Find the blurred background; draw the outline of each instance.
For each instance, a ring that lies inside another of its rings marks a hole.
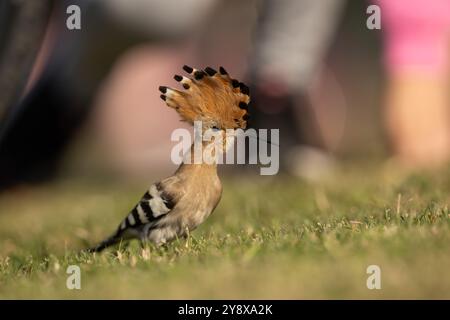
[[[244,0],[0,0],[0,298],[9,298],[234,298],[370,298],[449,298],[450,277],[450,208],[450,100],[449,93],[450,23],[450,0]],[[280,174],[261,177],[258,165],[219,165],[225,191],[216,212],[187,241],[143,251],[137,242],[125,251],[97,256],[79,254],[80,250],[92,246],[113,230],[149,184],[172,174],[176,168],[170,159],[172,130],[186,126],[159,97],[158,86],[178,86],[172,76],[183,73],[183,64],[199,68],[223,66],[231,75],[251,87],[250,124],[253,128],[280,128]],[[66,290],[67,265],[82,266],[82,290]],[[367,290],[367,265],[380,265],[383,275],[382,290]],[[381,29],[372,29],[377,19],[373,5],[380,6]]]
[[[252,97],[250,124],[256,128],[280,128],[280,157],[282,173],[314,181],[328,175],[341,163],[359,161],[400,167],[433,169],[448,163],[450,155],[450,124],[448,86],[450,47],[450,2],[445,0],[410,0],[407,7],[402,1],[286,0],[119,0],[35,1],[1,0],[0,7],[0,189],[4,190],[63,178],[84,177],[91,179],[119,179],[148,182],[171,174],[175,167],[170,160],[172,130],[184,125],[173,111],[167,108],[159,98],[158,85],[175,85],[172,75],[182,73],[181,67],[186,64],[200,68],[224,66],[231,75],[249,85]],[[365,24],[370,15],[365,11],[372,3],[381,7],[381,30],[370,30]],[[81,29],[68,30],[66,23],[74,13],[65,11],[73,3],[80,7]],[[235,165],[225,169],[227,175],[242,173],[243,167]]]

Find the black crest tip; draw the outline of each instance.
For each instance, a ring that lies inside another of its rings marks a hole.
[[[162,94],[161,96],[160,94],[160,98],[165,101],[166,101],[166,96]]]
[[[219,69],[220,73],[220,74],[224,75],[228,75],[228,73],[221,65]]]
[[[247,109],[248,108],[248,104],[242,101],[240,102],[239,103],[239,108],[243,109]]]
[[[193,72],[193,68],[189,66],[185,65],[183,66],[183,70],[190,74],[191,73]]]
[[[241,82],[239,85],[241,93],[246,94],[244,95],[249,95],[249,89],[245,84]]]
[[[163,93],[166,93],[167,91],[167,87],[165,86],[159,86],[159,91]]]
[[[179,75],[174,75],[174,79],[178,82],[182,81],[183,77]]]
[[[205,73],[201,71],[196,71],[194,74],[194,78],[197,80],[201,80],[204,77]]]
[[[240,86],[240,82],[237,80],[236,79],[232,79],[231,83],[234,89],[235,88],[236,88]]]
[[[208,68],[205,68],[205,72],[210,76],[214,76],[217,72],[216,70],[210,67],[206,67]]]

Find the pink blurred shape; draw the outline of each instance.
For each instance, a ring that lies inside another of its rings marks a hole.
[[[385,61],[389,72],[397,73],[403,71],[418,71],[424,73],[435,74],[439,74],[447,71],[448,63],[449,36],[450,26],[450,0],[434,0],[430,1],[420,0],[410,0],[406,1],[392,0],[377,0],[373,2],[381,7],[381,19],[382,29],[385,40]]]

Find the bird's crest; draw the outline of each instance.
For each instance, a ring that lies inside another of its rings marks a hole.
[[[161,97],[166,103],[170,107],[174,108],[180,115],[183,120],[192,124],[195,121],[202,121],[204,126],[208,128],[227,129],[235,129],[239,128],[244,129],[247,127],[248,113],[248,105],[250,101],[249,88],[244,84],[235,79],[231,78],[223,67],[220,67],[219,72],[209,67],[201,71],[187,66],[182,67],[191,77],[186,77],[179,75],[175,75],[174,79],[182,84],[184,90],[179,90],[162,86],[158,88],[162,92]]]

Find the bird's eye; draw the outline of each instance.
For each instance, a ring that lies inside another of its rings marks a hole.
[[[211,128],[215,131],[218,131],[220,129],[216,126],[214,126]]]

